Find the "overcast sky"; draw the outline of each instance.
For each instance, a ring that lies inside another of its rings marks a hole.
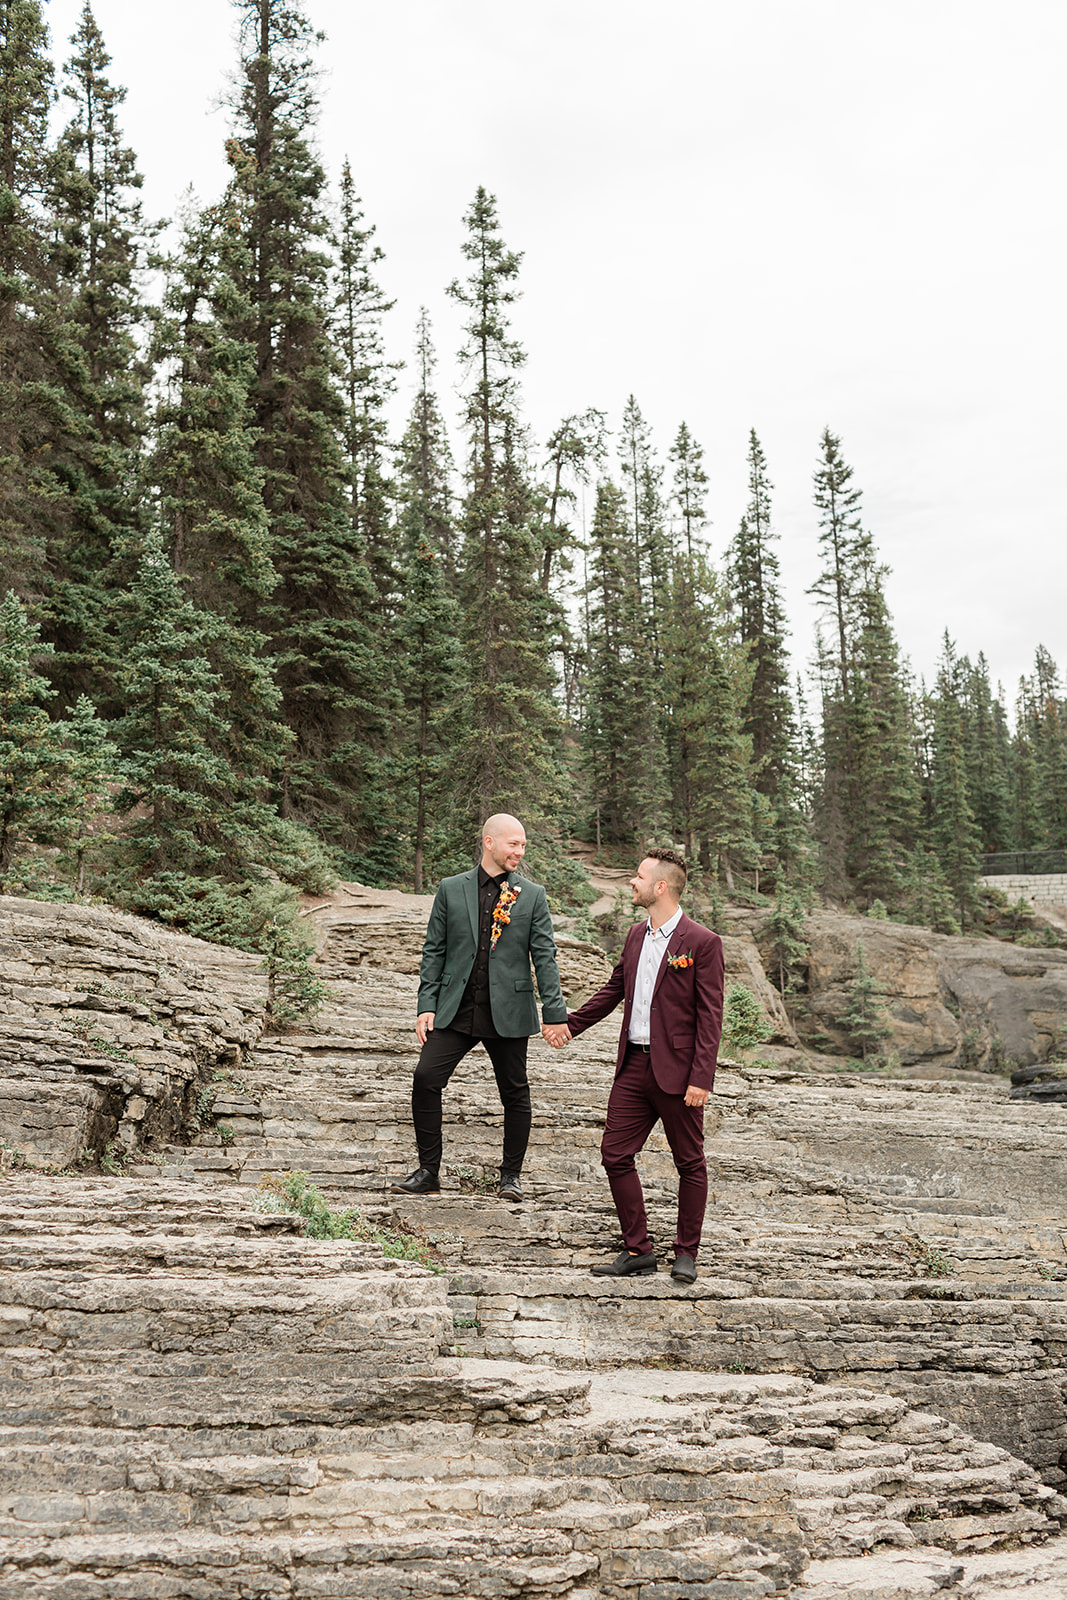
[[[775,485],[774,511],[797,665],[810,659],[814,622],[804,591],[818,570],[811,482],[822,427],[836,431],[864,495],[865,521],[892,572],[887,591],[902,647],[917,672],[931,677],[945,628],[971,657],[984,649],[1010,700],[1040,641],[1067,670],[1067,540],[1065,536],[1064,95],[1067,13],[1063,0],[593,0],[389,0],[307,0],[311,21],[324,32],[320,152],[334,181],[346,154],[383,251],[382,286],[398,301],[386,324],[392,356],[408,358],[420,304],[434,317],[442,403],[454,419],[459,323],[443,287],[461,270],[462,217],[479,183],[497,195],[504,239],[525,256],[514,329],[527,348],[525,415],[540,441],[567,412],[600,406],[616,431],[627,394],[635,394],[664,455],[683,418],[706,449],[712,555],[721,555],[745,507],[747,431],[758,431]],[[209,200],[224,184],[222,97],[235,60],[235,10],[228,0],[93,0],[118,81],[129,87],[123,127],[140,160],[149,215],[171,215],[188,184]],[[81,0],[51,0],[46,9],[58,61],[81,12]],[[399,398],[406,413],[413,379],[402,372]]]

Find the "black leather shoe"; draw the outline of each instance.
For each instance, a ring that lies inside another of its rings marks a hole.
[[[519,1173],[502,1171],[501,1173],[498,1193],[500,1197],[511,1202],[522,1202],[524,1198]]]
[[[686,1253],[678,1253],[675,1257],[671,1269],[671,1276],[676,1281],[688,1284],[692,1283],[696,1280],[697,1272],[695,1260]]]
[[[392,1190],[410,1195],[436,1195],[440,1193],[440,1182],[438,1172],[422,1166],[405,1179],[394,1182],[390,1185]]]
[[[657,1270],[656,1258],[654,1254],[631,1255],[628,1251],[623,1251],[613,1262],[599,1265],[592,1268],[593,1275],[622,1277],[631,1275],[642,1276],[655,1274]]]

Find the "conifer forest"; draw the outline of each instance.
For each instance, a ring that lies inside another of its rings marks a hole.
[[[41,0],[0,0],[0,891],[59,899],[94,895],[194,933],[257,948],[301,890],[318,893],[339,878],[424,891],[471,864],[479,821],[492,810],[517,812],[530,834],[528,870],[547,885],[555,908],[578,915],[591,898],[573,840],[625,866],[648,840],[685,849],[705,907],[728,895],[765,896],[787,912],[821,897],[947,931],[980,926],[983,854],[1067,848],[1067,705],[1055,660],[1043,646],[1010,698],[945,635],[934,682],[917,682],[900,656],[885,596],[886,568],[834,419],[811,445],[811,539],[819,554],[817,637],[792,636],[781,590],[771,462],[754,428],[748,436],[748,508],[736,529],[708,534],[704,449],[685,419],[645,417],[637,397],[560,418],[550,437],[533,437],[522,419],[523,350],[511,328],[523,261],[506,240],[507,195],[472,194],[450,294],[465,319],[462,349],[438,351],[426,312],[403,350],[386,348],[389,272],[348,163],[334,188],[316,152],[315,34],[300,0],[233,0],[240,42],[229,100],[228,184],[165,236],[142,212],[137,154],[123,141],[123,95],[89,2],[72,41],[50,41]],[[416,396],[402,434],[387,420],[401,362]]]

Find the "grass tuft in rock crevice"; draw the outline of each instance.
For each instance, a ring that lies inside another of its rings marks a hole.
[[[444,1270],[426,1239],[419,1233],[409,1227],[381,1228],[369,1224],[357,1208],[332,1209],[321,1192],[303,1171],[295,1170],[279,1175],[267,1175],[261,1180],[253,1201],[255,1208],[263,1211],[295,1213],[305,1221],[305,1236],[316,1239],[350,1239],[377,1243],[387,1257],[412,1261],[438,1274]]]

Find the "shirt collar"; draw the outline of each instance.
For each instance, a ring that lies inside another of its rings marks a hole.
[[[499,887],[507,880],[509,873],[506,871],[499,875],[495,876],[488,874],[480,862],[478,866],[479,882],[484,886],[491,883]]]
[[[651,933],[655,936],[657,935],[669,940],[679,923],[682,915],[682,910],[680,906],[675,914],[657,929],[653,931],[651,921],[646,921],[646,936]]]

